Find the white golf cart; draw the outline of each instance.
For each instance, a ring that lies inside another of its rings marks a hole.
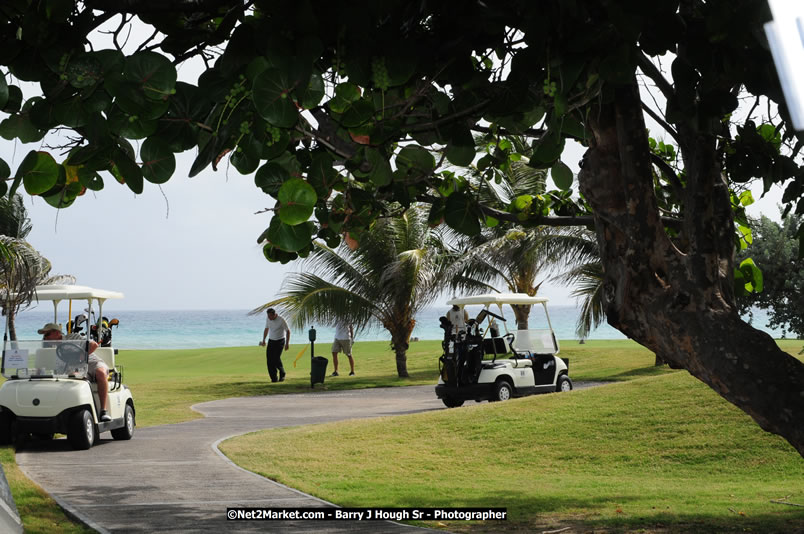
[[[65,434],[73,448],[83,450],[91,448],[101,432],[110,431],[114,439],[127,440],[133,436],[135,421],[135,408],[130,390],[122,384],[122,368],[115,365],[116,350],[111,347],[111,328],[102,313],[104,302],[109,299],[123,298],[121,293],[71,285],[45,285],[37,287],[36,298],[40,301],[52,301],[54,308],[54,323],[58,323],[59,302],[68,301],[69,307],[66,323],[74,335],[61,340],[8,341],[5,334],[2,358],[2,373],[6,380],[0,387],[0,443],[22,443],[30,434],[39,439],[52,439],[55,433]],[[112,420],[105,422],[99,420],[100,406],[94,377],[87,377],[89,342],[87,338],[73,339],[78,321],[69,321],[74,299],[86,304],[91,316],[93,302],[98,304],[97,324],[87,326],[87,333],[101,344],[93,353],[109,366],[108,400],[108,414]]]
[[[439,359],[440,379],[434,391],[447,407],[459,407],[467,400],[501,401],[532,394],[572,390],[572,382],[568,375],[569,360],[558,358],[559,348],[547,309],[548,298],[530,296],[520,293],[497,293],[456,298],[449,301],[447,305],[458,306],[462,315],[469,305],[482,307],[476,317],[467,321],[465,328],[457,330],[445,316],[440,319],[445,332],[443,344],[444,353]],[[531,305],[531,314],[539,309],[543,309],[545,321],[542,328],[510,331],[503,310],[503,305]],[[504,329],[504,334],[500,332],[500,323]]]

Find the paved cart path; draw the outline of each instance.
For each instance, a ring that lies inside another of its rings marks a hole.
[[[132,441],[114,441],[108,432],[88,451],[72,451],[64,438],[49,442],[33,442],[16,454],[16,461],[23,471],[71,513],[100,532],[253,532],[322,533],[353,532],[392,533],[425,530],[390,522],[362,521],[226,521],[227,507],[320,507],[329,503],[239,468],[217,451],[216,444],[224,439],[260,429],[413,413],[444,408],[435,396],[433,386],[417,386],[235,398],[203,403],[194,406],[205,418],[183,423],[136,429]]]

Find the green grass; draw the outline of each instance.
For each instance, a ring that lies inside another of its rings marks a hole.
[[[628,342],[600,342],[570,348],[564,344],[564,354],[575,354],[576,379],[641,378],[566,395],[537,396],[498,404],[481,404],[443,412],[264,431],[225,441],[220,448],[240,466],[342,506],[506,506],[510,519],[505,524],[445,523],[448,529],[483,532],[505,530],[535,531],[566,526],[664,532],[791,532],[804,528],[803,509],[769,502],[778,498],[804,505],[804,461],[786,441],[762,431],[751,419],[684,372],[649,368],[641,351]],[[801,342],[781,343],[785,349],[797,354]]]
[[[189,408],[195,403],[231,397],[310,392],[310,354],[308,349],[293,368],[293,362],[303,345],[292,345],[282,358],[288,375],[284,383],[271,383],[266,371],[264,347],[248,347],[157,351],[121,351],[116,360],[125,366],[124,380],[134,393],[138,427],[179,422],[202,416]],[[412,344],[408,354],[409,378],[401,379],[397,377],[394,355],[387,342],[359,342],[353,350],[356,366],[356,376],[350,377],[343,373],[337,378],[327,377],[324,384],[316,384],[315,390],[335,390],[436,384],[438,376],[437,357],[441,355],[440,341],[421,341]],[[570,359],[570,374],[574,380],[625,380],[638,376],[649,376],[674,372],[665,367],[654,367],[652,353],[633,342],[627,341],[590,341],[583,345],[571,341],[563,342],[561,356]],[[329,349],[329,344],[318,344],[315,353],[331,359],[331,354],[321,352]],[[348,369],[348,361],[340,355],[340,371]],[[327,375],[333,370],[330,360]]]
[[[266,370],[265,349],[257,346],[248,347],[157,351],[121,351],[116,361],[124,366],[124,382],[132,389],[137,413],[137,426],[148,426],[179,422],[201,417],[198,413],[191,410],[190,406],[196,403],[233,397],[310,392],[310,349],[306,351],[294,367],[293,362],[304,345],[293,345],[282,356],[287,375],[286,381],[279,383],[271,383]],[[387,342],[358,342],[353,349],[356,373],[352,378],[348,376],[348,361],[342,354],[339,358],[341,377],[327,377],[324,384],[316,384],[315,390],[336,390],[435,384],[438,374],[437,359],[440,354],[440,343],[436,341],[424,341],[411,344],[407,359],[410,378],[398,379],[394,356]],[[327,370],[328,376],[332,371],[331,354],[321,351],[329,349],[329,344],[317,344],[316,356],[324,355],[330,360]]]
[[[415,503],[489,506],[498,503],[508,507],[514,518],[504,524],[449,524],[450,530],[529,530],[541,526],[573,524],[651,528],[657,524],[683,528],[699,522],[708,529],[774,531],[801,517],[801,508],[761,504],[769,499],[788,496],[792,502],[802,503],[802,460],[782,441],[763,432],[743,415],[683,373],[653,366],[653,354],[631,341],[592,341],[582,345],[563,341],[561,356],[569,358],[573,380],[635,381],[566,396],[539,396],[497,405],[484,404],[435,414],[433,420],[420,416],[292,429],[258,434],[265,440],[289,440],[289,453],[279,472],[247,447],[238,452],[248,461],[259,463],[258,471],[340,504],[366,505],[381,483],[379,504],[391,506]],[[134,393],[138,426],[173,423],[201,417],[189,408],[194,403],[236,396],[309,392],[309,350],[293,368],[292,362],[302,345],[293,345],[283,358],[289,379],[272,385],[266,373],[263,347],[159,351],[121,351],[117,361],[125,366],[125,381]],[[327,378],[316,390],[435,384],[440,343],[436,341],[412,342],[408,357],[409,379],[397,379],[394,357],[386,342],[362,342],[355,345],[356,377]],[[69,520],[57,505],[17,469],[11,448],[0,448],[0,458],[27,533],[91,532]],[[801,349],[802,341],[781,341],[780,346],[795,356]],[[256,438],[252,435],[224,444],[229,452],[233,448]],[[378,455],[395,459],[389,466],[376,462]],[[315,354],[327,356],[328,344],[320,344]],[[696,516],[685,513],[694,508],[705,510]],[[519,465],[533,466],[526,472],[513,468]],[[702,399],[689,407],[681,401]],[[451,479],[459,489],[442,485]]]

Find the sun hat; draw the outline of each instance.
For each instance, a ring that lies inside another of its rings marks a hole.
[[[43,328],[38,330],[38,334],[45,334],[46,332],[53,331],[57,331],[61,332],[62,328],[60,324],[54,323],[47,323]]]

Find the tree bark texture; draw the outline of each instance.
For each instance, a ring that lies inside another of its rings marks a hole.
[[[804,457],[804,364],[778,348],[772,337],[740,320],[734,298],[733,285],[734,228],[728,189],[718,162],[714,135],[700,132],[694,125],[682,125],[680,147],[687,175],[682,234],[673,242],[665,232],[655,200],[650,154],[636,82],[614,88],[614,98],[600,105],[599,112],[589,118],[593,137],[579,176],[581,192],[593,207],[604,273],[604,303],[609,324],[651,350],[673,368],[683,368],[749,415],[765,430],[783,436]]]
[[[406,321],[401,321],[399,325],[393,325],[385,324],[386,328],[391,334],[391,347],[395,354],[397,371],[400,378],[406,378],[410,376],[407,370],[407,358],[406,353],[409,347],[409,339],[415,324],[413,320],[409,319]]]

